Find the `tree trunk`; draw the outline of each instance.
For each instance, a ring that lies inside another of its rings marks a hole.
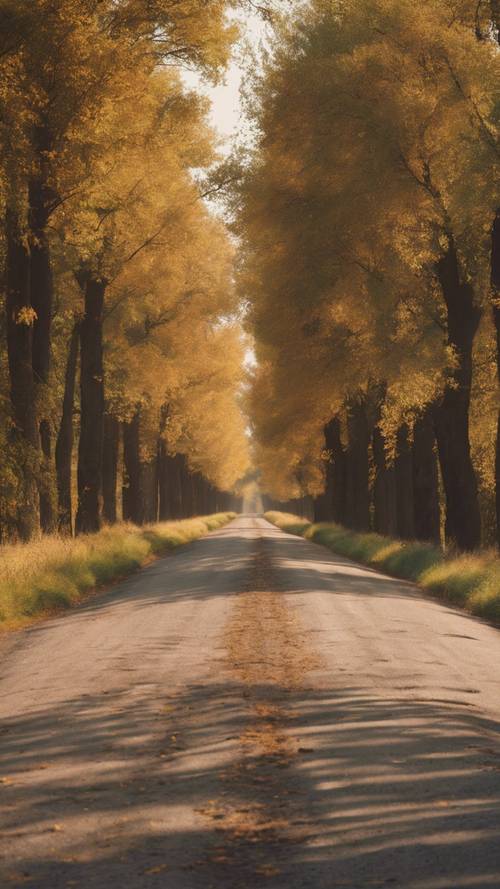
[[[157,462],[155,458],[141,462],[141,482],[142,504],[142,524],[147,523],[154,523],[158,521],[158,510],[159,504],[158,485]]]
[[[204,507],[204,480],[200,472],[196,472],[193,476],[194,502],[195,515],[199,516],[205,514],[206,514]]]
[[[80,330],[81,358],[80,386],[81,392],[81,416],[78,458],[78,509],[76,519],[76,533],[97,532],[101,526],[100,498],[102,483],[102,464],[104,409],[103,351],[102,343],[103,331],[103,313],[106,282],[89,276],[85,283],[85,308]]]
[[[52,432],[50,420],[47,418],[42,418],[39,427],[42,460],[39,481],[40,523],[40,527],[44,533],[50,533],[54,531],[56,526],[55,515],[56,517],[56,509],[55,507],[57,495],[56,491],[53,460],[52,455]]]
[[[103,510],[103,518],[109,525],[117,522],[117,491],[118,457],[120,424],[117,418],[108,410],[104,416],[102,478]]]
[[[39,501],[37,487],[40,446],[35,404],[35,387],[32,364],[32,338],[33,334],[30,286],[30,255],[15,212],[7,208],[6,217],[6,329],[13,430],[12,435],[15,445],[16,457],[22,473],[16,523],[19,536],[22,540],[29,540],[39,528]]]
[[[396,452],[394,468],[396,496],[397,536],[403,540],[410,540],[415,538],[414,518],[413,474],[412,451],[410,444],[408,425],[404,423],[398,430],[396,440]]]
[[[202,483],[202,513],[200,514],[207,515],[217,510],[213,508],[217,497],[214,497],[214,488],[203,476]]]
[[[126,473],[126,484],[124,488],[124,517],[138,525],[142,525],[158,521],[158,483],[157,460],[156,454],[150,459],[143,459],[141,448],[141,413],[139,408],[130,422],[124,424],[124,465]]]
[[[495,500],[496,522],[496,533],[497,545],[500,550],[500,410],[499,410],[497,422],[496,437],[495,462]],[[499,334],[500,323],[497,329],[497,350],[500,350],[500,332]]]
[[[469,428],[469,412],[472,375],[472,349],[481,314],[480,309],[475,306],[473,290],[469,283],[461,281],[458,260],[455,246],[450,236],[447,252],[437,264],[437,273],[447,310],[448,344],[453,348],[457,364],[450,372],[450,378],[441,401],[435,411],[435,425],[439,456],[446,499],[446,540],[464,550],[472,550],[478,547],[481,541],[481,524],[478,500],[477,484],[470,451]]]
[[[327,510],[326,497],[324,492],[313,499],[313,521],[316,523],[323,522],[327,521]]]
[[[55,454],[58,497],[58,528],[61,533],[72,535],[72,497],[71,485],[72,475],[73,425],[75,385],[78,359],[79,335],[79,323],[75,322],[71,334],[65,374],[65,380],[61,420],[56,443]]]
[[[496,334],[496,354],[498,379],[500,384],[500,208],[496,215],[492,228],[491,273],[492,308]],[[495,490],[496,508],[497,538],[498,545],[500,549],[500,411],[499,409],[497,429],[495,465]]]
[[[140,414],[138,410],[133,416],[132,420],[123,424],[123,455],[125,476],[123,490],[123,516],[125,520],[141,525],[141,481],[140,476],[141,472],[140,461]]]
[[[363,531],[369,530],[370,526],[369,466],[368,450],[369,446],[369,432],[364,397],[357,397],[349,400],[347,407],[348,442],[347,455],[347,489],[346,494],[347,516],[347,525],[354,530]]]
[[[346,520],[346,492],[347,457],[341,439],[341,429],[339,417],[334,417],[325,428],[325,439],[331,458],[330,480],[331,488],[331,520],[342,525]]]
[[[161,436],[158,442],[158,476],[159,498],[159,521],[166,521],[172,518],[171,511],[170,483],[169,460],[166,442]]]
[[[333,419],[323,428],[324,444],[322,455],[322,464],[324,483],[323,492],[314,499],[313,506],[313,517],[315,522],[329,521],[333,521],[333,503],[335,494],[334,477],[335,473],[334,464],[335,431],[337,420]]]
[[[325,426],[323,431],[325,443],[325,485],[324,498],[325,520],[330,521],[334,520],[335,481],[335,466],[334,457],[336,426],[339,421],[333,417]]]
[[[182,476],[183,468],[183,455],[177,452],[173,457],[169,456],[170,474],[170,483],[171,513],[173,519],[181,519],[183,516],[183,492]]]
[[[372,449],[375,468],[375,475],[373,492],[374,502],[374,530],[378,533],[389,536],[396,536],[397,532],[396,486],[394,465],[387,462],[384,437],[378,425],[373,429],[372,442]]]
[[[193,482],[192,475],[188,468],[187,459],[182,454],[181,475],[182,499],[182,518],[191,518],[195,513],[194,499]]]
[[[54,482],[52,460],[52,433],[49,413],[46,403],[46,388],[49,384],[51,357],[51,333],[53,306],[53,278],[47,225],[54,193],[47,183],[49,178],[48,155],[51,145],[50,135],[45,127],[36,127],[35,132],[35,155],[37,159],[37,172],[30,181],[28,189],[29,211],[31,277],[30,275],[31,304],[36,313],[33,327],[32,360],[35,385],[38,390],[37,400],[43,461],[43,471],[40,476],[40,523],[43,531],[50,532],[54,530],[56,517]]]
[[[413,444],[412,448],[413,464],[414,527],[416,539],[436,544],[440,544],[440,513],[438,479],[438,472],[435,433],[430,410],[428,409],[415,423],[413,433]]]
[[[34,377],[37,390],[37,402],[41,450],[43,458],[39,481],[40,515],[40,527],[47,534],[55,529],[55,499],[52,454],[52,429],[46,401],[50,369],[50,332],[52,312],[52,278],[46,233],[32,229],[33,241],[31,247],[31,300],[37,316],[33,330],[32,356]]]
[[[490,0],[491,12],[491,16],[492,24],[495,30],[497,42],[500,42],[500,0]]]
[[[199,481],[199,492],[198,511],[200,515],[206,515],[213,511],[211,508],[211,486],[205,477],[200,474]]]

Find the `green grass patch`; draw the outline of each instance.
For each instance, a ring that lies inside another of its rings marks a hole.
[[[58,612],[78,603],[91,592],[134,571],[156,555],[198,538],[222,526],[235,517],[234,513],[225,512],[207,516],[140,527],[125,523],[105,528],[97,534],[80,536],[75,539],[51,535],[26,544],[14,544],[0,547],[0,626],[8,627],[22,624],[37,617]]]
[[[310,522],[299,517],[289,514],[276,511],[270,511],[265,514],[266,519],[288,533],[300,536],[304,536],[305,531],[310,527]]]
[[[417,541],[407,542],[396,540],[373,533],[358,533],[332,523],[322,523],[314,524],[285,513],[267,512],[265,518],[287,532],[297,534],[324,546],[338,554],[362,563],[393,576],[417,583],[427,591],[474,614],[500,623],[500,559],[496,553],[489,551],[467,554],[444,554],[440,548]]]

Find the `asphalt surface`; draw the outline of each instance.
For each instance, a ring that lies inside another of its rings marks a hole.
[[[228,526],[156,562],[118,586],[67,615],[3,637],[0,646],[0,885],[43,889],[121,887],[129,889],[271,889],[393,887],[420,889],[500,887],[500,631],[420,594],[412,586],[358,566],[311,543],[284,534],[257,517],[240,517]]]

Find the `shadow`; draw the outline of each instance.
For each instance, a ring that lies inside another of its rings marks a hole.
[[[164,708],[158,708],[158,696],[145,690],[131,702],[126,692],[71,701],[3,723],[0,765],[2,780],[2,867],[6,886],[17,881],[42,889],[65,887],[158,886],[180,889],[204,887],[259,887],[266,872],[265,885],[278,889],[395,886],[417,889],[500,886],[500,847],[497,840],[500,799],[499,723],[472,714],[458,705],[380,699],[358,687],[294,690],[272,686],[272,697],[285,709],[280,728],[291,742],[292,753],[285,761],[252,751],[245,759],[245,780],[236,782],[228,770],[242,754],[238,739],[251,721],[247,703],[267,699],[270,688],[212,681],[185,689]],[[266,807],[271,796],[284,815],[286,829],[268,827],[235,835],[225,822],[226,814]]]
[[[44,889],[121,887],[167,889],[321,889],[387,887],[406,889],[452,889],[500,886],[500,722],[482,715],[467,701],[447,699],[428,694],[412,664],[395,677],[377,687],[374,663],[349,676],[330,666],[309,675],[310,687],[292,689],[273,682],[246,685],[228,678],[226,661],[217,662],[224,610],[251,581],[255,541],[263,534],[254,521],[244,519],[182,548],[64,617],[19,633],[19,652],[5,662],[3,721],[0,728],[0,885]],[[313,545],[266,527],[263,535],[270,540],[276,583],[297,606],[318,591],[337,608],[346,597],[360,603],[420,599],[411,587],[333,556]],[[287,739],[287,756],[245,741],[258,720],[276,721],[273,731]],[[110,688],[98,691],[92,668],[104,652],[115,672]],[[23,682],[33,686],[35,698],[23,708],[23,693],[8,682],[24,662]],[[256,717],[270,699],[278,708],[276,717]],[[475,639],[449,638],[460,654],[465,643],[478,647]],[[179,645],[191,632],[195,621],[201,622],[187,649]],[[463,679],[449,694],[472,694]],[[202,647],[210,655],[210,668],[199,667]],[[398,637],[390,634],[385,641],[389,657]],[[41,658],[46,649],[54,655],[54,667]],[[57,661],[57,646],[66,646],[63,660]],[[363,630],[356,645],[367,652]],[[338,664],[346,657],[335,641]],[[315,632],[320,632],[321,618],[314,612]],[[53,692],[54,676],[62,680]]]
[[[276,568],[284,574],[287,593],[327,589],[336,595],[351,594],[362,596],[436,600],[420,591],[408,582],[380,574],[371,568],[358,565],[340,556],[334,555],[321,546],[287,534],[266,522],[264,529],[249,517],[239,517],[234,522],[202,538],[181,546],[105,590],[94,594],[82,604],[47,621],[42,622],[22,631],[23,637],[36,636],[44,633],[60,620],[77,622],[106,610],[116,608],[139,609],[156,604],[168,604],[191,601],[197,603],[222,596],[235,596],[244,588],[251,568],[255,542],[262,534],[272,543],[272,555]],[[463,615],[463,611],[443,603],[439,605]],[[480,618],[470,618],[479,622]]]

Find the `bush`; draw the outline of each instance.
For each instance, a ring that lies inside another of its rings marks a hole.
[[[327,547],[335,553],[363,563],[394,576],[420,584],[426,590],[454,604],[465,608],[472,613],[496,621],[500,621],[500,560],[496,554],[488,551],[471,554],[444,554],[440,548],[421,542],[404,542],[373,533],[361,533],[352,531],[333,523],[310,524],[286,513],[268,512],[264,517],[285,531],[297,534]]]
[[[186,543],[220,527],[236,516],[230,512],[203,517],[139,527],[125,523],[105,528],[95,535],[83,535],[75,539],[53,535],[25,544],[10,544],[0,548],[0,624],[17,625],[42,614],[51,614],[76,604],[88,593],[132,572],[156,554]]]

